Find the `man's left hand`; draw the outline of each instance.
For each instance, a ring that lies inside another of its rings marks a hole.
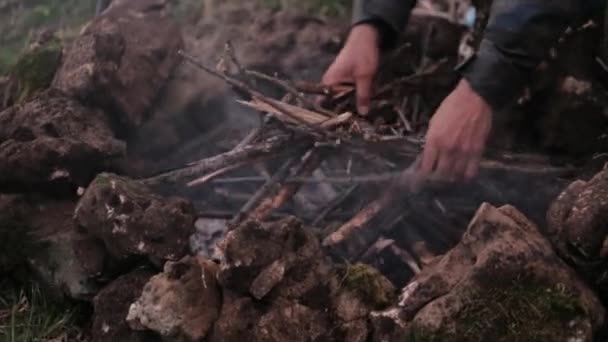
[[[472,89],[467,81],[463,78],[456,88],[442,103],[432,118],[427,132],[425,145],[421,161],[418,168],[419,177],[423,179],[433,176],[437,176],[441,179],[454,181],[463,180],[470,180],[477,175],[481,158],[492,126],[492,110],[485,100]]]

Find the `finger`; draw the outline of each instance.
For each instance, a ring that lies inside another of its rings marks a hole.
[[[450,180],[451,181],[460,181],[467,178],[465,176],[468,164],[470,159],[471,159],[469,154],[461,154],[453,161],[452,174]]]
[[[357,109],[360,115],[365,115],[369,112],[370,106],[372,88],[373,78],[371,75],[365,75],[356,77],[355,81],[356,85]]]
[[[438,155],[438,150],[435,145],[432,141],[428,141],[425,145],[424,149],[422,153],[422,157],[418,168],[418,173],[425,178],[429,176],[433,171]]]
[[[445,151],[440,151],[438,157],[437,162],[437,166],[434,172],[441,180],[447,181],[451,181],[454,176],[454,164],[458,156],[450,151],[443,150]]]
[[[329,85],[336,85],[342,82],[351,81],[353,80],[352,76],[352,72],[349,67],[344,67],[343,63],[339,63],[337,59],[326,71],[322,78],[322,84]]]
[[[352,82],[352,77],[348,77],[348,72],[342,68],[332,65],[327,71],[322,78],[321,83],[327,86],[335,86],[341,84],[341,83]],[[329,95],[318,95],[314,97],[317,104],[321,104],[328,99]]]
[[[481,158],[481,154],[476,154],[469,158],[466,169],[464,175],[464,177],[466,181],[470,181],[472,180],[478,175]]]

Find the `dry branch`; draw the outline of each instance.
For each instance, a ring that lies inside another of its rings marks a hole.
[[[250,217],[257,220],[262,221],[274,210],[279,208],[295,195],[300,188],[302,184],[294,183],[287,183],[280,187],[277,191],[274,196],[265,198],[251,213]],[[323,153],[316,149],[312,149],[305,154],[293,174],[297,176],[309,175],[316,169],[317,169],[323,160]]]
[[[276,136],[257,144],[244,147],[192,163],[185,167],[180,169],[167,172],[147,179],[141,180],[142,183],[150,185],[158,184],[164,182],[178,182],[193,177],[197,177],[229,167],[235,164],[247,162],[250,163],[291,152],[304,146],[309,143],[303,140],[297,141],[284,136]]]

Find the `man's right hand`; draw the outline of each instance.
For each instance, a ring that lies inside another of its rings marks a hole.
[[[357,109],[360,114],[364,115],[369,112],[373,81],[378,69],[380,50],[379,46],[380,42],[380,36],[378,31],[373,25],[367,24],[360,24],[353,27],[345,45],[335,60],[326,72],[322,80],[323,84],[330,85],[337,85],[343,83],[354,83],[356,87]]]

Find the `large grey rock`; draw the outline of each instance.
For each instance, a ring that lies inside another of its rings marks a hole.
[[[37,248],[28,252],[28,263],[30,268],[42,282],[50,293],[57,297],[66,297],[82,300],[91,300],[101,287],[101,282],[107,275],[106,270],[107,255],[101,244],[78,231],[72,219],[75,203],[68,201],[55,201],[47,199],[33,204],[26,221],[37,247]]]
[[[164,198],[154,193],[142,184],[128,178],[106,173],[97,176],[84,193],[75,210],[74,217],[80,228],[90,235],[102,241],[110,255],[118,261],[140,256],[147,257],[154,263],[160,266],[166,260],[176,261],[188,253],[189,238],[194,232],[195,213],[191,203],[183,199],[177,198]]]
[[[554,252],[550,244],[522,214],[512,207],[495,208],[485,203],[477,213],[460,243],[443,257],[425,269],[403,290],[398,307],[372,314],[376,341],[401,341],[408,338],[413,340],[454,341],[592,341],[605,322],[605,310],[595,295]]]
[[[130,127],[137,126],[145,121],[148,111],[167,80],[173,68],[179,60],[177,53],[182,45],[180,30],[165,14],[166,0],[137,0],[135,1],[117,1],[103,14],[87,25],[65,53],[63,62],[55,77],[53,86],[86,102],[92,103],[103,108],[119,122]]]
[[[106,170],[119,170],[125,154],[125,144],[115,139],[106,118],[101,112],[87,108],[56,90],[47,90],[33,97],[24,103],[13,106],[0,113],[0,188],[6,188],[10,190],[21,190],[25,188],[47,188],[55,184],[78,186],[84,186],[99,172]]]

